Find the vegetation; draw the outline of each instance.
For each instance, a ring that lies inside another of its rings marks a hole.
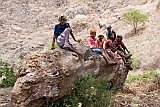
[[[156,7],[158,11],[160,8],[160,1],[159,1]]]
[[[131,59],[132,61],[132,65],[133,69],[135,69],[139,67],[139,64],[134,54],[134,50],[132,53]]]
[[[47,43],[46,49],[49,50],[51,49],[52,43],[48,44]],[[55,41],[55,46],[54,44],[55,48],[59,48],[59,47]]]
[[[129,24],[132,25],[133,29],[134,27],[135,35],[137,32],[137,28],[140,23],[145,23],[143,22],[147,21],[148,18],[147,15],[143,14],[141,14],[139,10],[133,10],[131,11],[127,11],[129,12],[125,13],[124,17],[124,21]]]
[[[89,74],[89,75],[84,76],[82,79],[78,79],[75,84],[74,90],[68,95],[57,101],[53,103],[51,103],[47,105],[43,105],[43,107],[76,107],[79,105],[77,104],[82,104],[82,107],[106,107],[110,104],[111,96],[111,95],[113,91],[110,86],[112,86],[107,82],[107,78],[105,77],[100,77],[96,78],[92,77],[93,76]]]
[[[136,81],[147,82],[149,78],[150,79],[153,79],[157,77],[158,77],[159,74],[158,74],[156,70],[146,70],[146,72],[145,70],[141,76],[141,74],[134,76],[129,74],[126,80],[127,83],[131,83]]]
[[[2,62],[0,59],[0,75],[1,79],[0,83],[0,87],[6,87],[13,86],[16,80],[14,72],[14,68],[13,67],[9,67],[9,66],[6,62]]]

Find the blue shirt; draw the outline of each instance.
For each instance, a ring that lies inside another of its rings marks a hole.
[[[108,34],[110,33],[108,32],[106,32],[106,38],[109,39]],[[112,33],[112,29],[110,32],[111,33]]]
[[[70,27],[69,23],[65,23],[65,25],[63,26],[59,24],[56,24],[54,28],[54,34],[56,34],[56,39],[66,28],[70,28]]]

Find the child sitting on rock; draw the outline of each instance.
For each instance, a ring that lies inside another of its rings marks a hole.
[[[117,49],[121,51],[125,54],[130,53],[130,52],[125,45],[122,40],[123,38],[121,34],[117,34],[116,43],[116,45]],[[126,51],[127,51],[127,52],[126,53]]]
[[[131,57],[131,54],[124,55],[121,51],[117,50],[116,46],[114,46],[113,41],[114,43],[114,38],[115,38],[113,33],[109,33],[108,38],[109,36],[109,38],[105,44],[104,47],[104,49],[111,49],[111,51],[115,53],[116,51],[117,53],[117,54],[121,56],[123,61],[124,61],[125,66],[127,66],[131,64],[132,63],[127,60]]]
[[[105,59],[107,64],[108,65],[109,65],[113,66],[117,64],[117,63],[112,60],[109,56],[106,50],[105,50],[97,44],[101,42],[99,41],[95,38],[96,36],[96,30],[92,29],[91,31],[90,29],[90,35],[87,40],[88,46],[91,47],[89,48],[93,50],[93,52],[101,54]]]
[[[90,49],[87,50],[87,52],[86,50],[84,54],[75,48],[73,46],[69,40],[69,35],[71,35],[74,41],[79,43],[80,41],[81,40],[76,40],[72,32],[72,30],[69,23],[67,23],[67,19],[65,15],[63,14],[60,15],[58,21],[59,19],[59,24],[56,24],[54,28],[54,34],[52,44],[51,50],[55,49],[54,43],[55,45],[55,39],[59,47],[63,49],[67,49],[76,53],[85,59],[84,60],[84,61],[88,60],[89,55],[90,53]]]
[[[99,33],[98,38],[99,38],[98,43],[99,48],[103,48],[103,47],[106,42],[105,40],[104,42],[104,34],[103,33]],[[111,57],[115,60],[118,60],[122,58],[116,53],[118,52],[113,53],[110,49],[105,49],[110,56]]]
[[[117,49],[120,51],[124,52],[122,53],[126,55],[127,54],[132,55],[125,45],[122,40],[123,40],[123,38],[121,34],[117,34],[116,41],[115,41]],[[133,70],[133,66],[132,68],[131,64],[128,66],[129,70]]]

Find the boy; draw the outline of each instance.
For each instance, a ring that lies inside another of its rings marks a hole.
[[[121,34],[117,34],[116,43],[116,45],[117,49],[121,51],[125,54],[127,54],[132,55],[125,45],[122,40],[123,38]],[[133,70],[133,68],[131,64],[128,66],[129,70]],[[127,51],[127,52],[126,53],[126,51]]]
[[[107,52],[107,50],[101,49],[103,48],[98,46],[98,40],[94,37],[96,37],[96,30],[92,29],[91,31],[90,29],[90,35],[87,40],[88,45],[93,51],[93,52],[102,54],[102,55],[105,59],[107,64],[113,66],[117,64],[117,63],[112,60],[109,56]]]
[[[98,43],[98,47],[103,49],[103,45],[104,43],[103,38],[104,40],[104,34],[103,33],[99,33],[98,38],[99,38]]]
[[[112,26],[110,25],[108,25],[106,26],[107,30],[106,35],[106,39],[109,39],[109,33],[113,33],[114,35],[114,39],[113,40],[117,39],[116,38],[116,32],[113,30],[111,30]]]
[[[126,46],[125,45],[122,40],[123,38],[121,34],[117,34],[116,42],[116,46],[118,50],[122,51],[124,54],[130,53]],[[126,52],[127,50],[127,53]]]
[[[75,48],[73,46],[70,42],[69,39],[69,35],[71,35],[74,41],[79,43],[80,41],[81,40],[76,40],[72,32],[72,30],[69,24],[70,23],[66,23],[67,21],[67,19],[65,15],[63,14],[60,15],[58,21],[59,19],[59,24],[56,24],[54,30],[54,34],[52,44],[51,50],[55,49],[54,42],[55,44],[55,39],[59,47],[63,49],[67,49],[76,53],[84,58],[84,61],[88,60],[89,54],[90,54],[90,50],[88,49],[84,54],[80,52]]]

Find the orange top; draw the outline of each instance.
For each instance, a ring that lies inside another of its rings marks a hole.
[[[98,41],[98,46],[99,48],[103,48],[103,43],[105,42],[102,41]]]

